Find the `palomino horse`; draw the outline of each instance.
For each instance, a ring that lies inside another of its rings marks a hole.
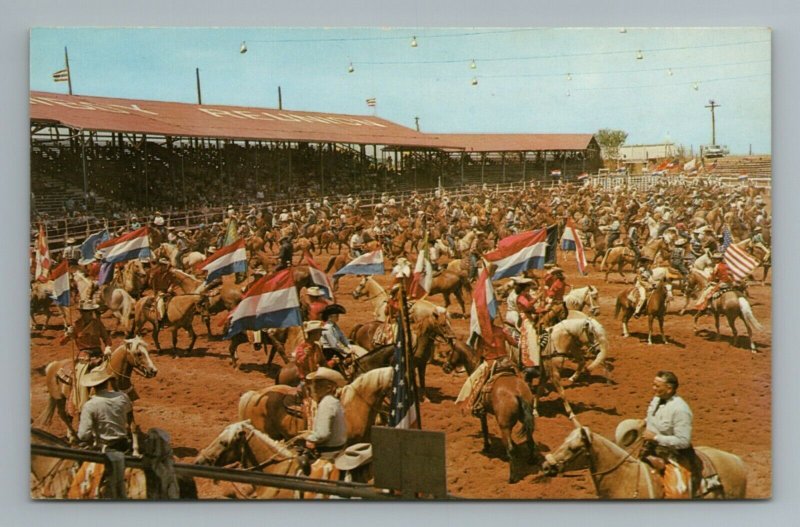
[[[153,329],[153,339],[159,353],[163,352],[159,340],[159,333],[162,325],[170,327],[172,336],[172,356],[177,357],[177,335],[179,329],[184,329],[189,333],[191,340],[186,352],[191,354],[197,337],[192,325],[196,312],[204,310],[208,299],[200,294],[187,294],[168,297],[160,293],[157,297],[145,297],[136,302],[134,319],[136,330],[141,331],[145,323],[150,323]]]
[[[146,344],[141,338],[135,337],[125,341],[112,352],[108,360],[99,368],[105,368],[114,375],[117,382],[117,388],[129,394],[132,401],[138,398],[132,385],[132,372],[136,372],[146,378],[156,377],[158,371],[150,358]],[[50,396],[47,407],[42,415],[44,424],[49,426],[56,410],[67,427],[68,439],[72,442],[76,435],[72,425],[72,418],[67,412],[67,401],[72,392],[73,385],[79,381],[73,374],[70,384],[66,383],[58,376],[59,369],[71,367],[73,361],[69,359],[49,363],[45,370],[46,385]],[[77,407],[76,412],[81,410]]]
[[[190,269],[198,263],[202,262],[206,258],[203,253],[196,251],[190,251],[183,254],[178,261],[179,248],[171,243],[161,243],[153,252],[153,256],[155,260],[163,257],[169,260],[172,267],[179,269]]]
[[[371,302],[374,307],[373,314],[376,320],[382,322],[386,321],[386,307],[388,302],[389,296],[382,286],[369,275],[364,275],[359,283],[352,293],[354,299],[358,299],[364,296]],[[371,344],[367,349],[372,348]]]
[[[672,285],[668,283],[664,280],[660,280],[655,287],[648,294],[647,299],[643,308],[647,315],[648,319],[648,344],[652,344],[653,322],[654,318],[658,320],[662,343],[666,344],[668,340],[664,333],[664,320],[669,302],[673,300],[672,289]],[[615,319],[622,311],[622,328],[624,337],[630,337],[627,325],[635,310],[636,304],[628,298],[634,288],[627,288],[620,293],[617,298],[615,308]]]
[[[129,337],[133,334],[133,325],[135,303],[131,295],[125,289],[115,286],[113,282],[100,287],[100,305],[108,309],[117,319],[117,330]]]
[[[592,372],[602,365],[608,374],[611,368],[606,362],[609,349],[608,339],[604,328],[597,320],[587,317],[563,320],[549,329],[549,337],[544,350],[540,349],[539,337],[533,325],[528,321],[523,322],[530,325],[526,328],[527,338],[524,345],[530,359],[535,364],[539,363],[541,373],[535,394],[533,405],[534,416],[538,416],[538,401],[543,395],[548,381],[553,385],[562,401],[569,418],[574,420],[575,416],[568,401],[562,384],[560,371],[567,357],[577,363],[577,367],[569,381],[574,383],[584,371]],[[586,357],[584,348],[591,352],[597,351],[597,355],[589,366],[585,365]],[[512,360],[519,364],[519,357],[512,351]],[[524,350],[520,349],[515,352],[520,353]]]
[[[30,313],[31,325],[34,329],[40,327],[36,322],[35,315],[40,314],[46,315],[44,326],[45,330],[49,325],[49,321],[52,314],[51,309],[53,305],[54,285],[53,281],[43,282],[33,282],[31,285],[31,292]],[[56,306],[59,312],[62,316],[64,326],[66,327],[68,323],[67,312],[67,308],[60,306]]]
[[[134,297],[138,297],[143,292],[147,286],[147,273],[141,260],[135,259],[127,262],[123,265],[121,270],[115,274],[112,284],[123,289],[130,295]]]
[[[719,295],[717,298],[708,301],[708,309],[710,309],[715,319],[716,337],[718,340],[721,336],[720,329],[720,315],[725,315],[732,333],[732,345],[736,346],[738,339],[738,333],[736,327],[736,319],[739,318],[743,320],[748,334],[748,338],[751,352],[756,353],[757,350],[752,338],[753,329],[762,330],[762,326],[756,318],[752,311],[752,307],[747,299],[740,291],[734,290],[728,290]],[[698,311],[694,316],[693,322],[695,334],[698,333],[697,321],[706,311]]]
[[[649,242],[642,247],[640,256],[640,260],[646,262],[642,265],[646,267],[659,265],[660,261],[665,261],[668,257],[669,247],[668,240],[669,238],[666,233],[665,235]]]
[[[588,459],[588,466],[599,499],[664,499],[664,485],[661,477],[654,474],[650,466],[641,461],[612,441],[581,426],[573,430],[559,447],[546,455],[541,469],[547,476],[554,476],[572,467],[576,460],[583,458]],[[709,493],[705,499],[742,499],[746,498],[747,469],[740,457],[709,447],[700,446],[695,449],[706,455],[713,464],[718,474],[721,488]]]
[[[608,282],[608,274],[616,267],[617,271],[625,281],[625,275],[623,272],[623,268],[626,264],[633,267],[635,262],[635,254],[631,248],[620,246],[608,248],[601,262],[600,269],[601,272],[605,271],[605,281]]]
[[[522,424],[528,450],[528,462],[533,463],[535,459],[535,446],[533,438],[534,426],[533,404],[535,399],[529,387],[519,375],[500,375],[492,381],[490,391],[486,394],[484,406],[486,412],[481,414],[480,418],[483,441],[483,452],[488,452],[490,448],[487,414],[494,415],[499,428],[509,461],[509,482],[513,483],[517,480],[515,476],[513,451],[515,446],[512,436],[512,430],[518,422]],[[478,352],[466,344],[456,341],[445,358],[443,369],[447,374],[462,365],[470,376],[482,364],[482,358]]]
[[[472,290],[467,277],[459,273],[447,270],[443,270],[432,278],[431,289],[428,296],[439,294],[443,296],[446,310],[450,304],[450,295],[453,294],[460,306],[463,316],[465,316],[465,305],[462,290],[468,293]]]
[[[588,304],[591,316],[597,316],[600,310],[599,299],[599,294],[596,287],[591,285],[581,288],[573,289],[564,297],[564,301],[570,311],[582,311],[584,307]]]
[[[385,367],[370,371],[360,376],[341,390],[340,397],[347,423],[348,444],[368,439],[370,430],[380,410],[385,396],[391,392],[394,368]],[[249,419],[256,428],[272,437],[289,440],[295,437],[307,428],[306,419],[302,416],[290,414],[284,403],[286,398],[297,398],[297,390],[288,386],[274,385],[258,391],[248,391],[241,396],[238,408],[239,419]]]

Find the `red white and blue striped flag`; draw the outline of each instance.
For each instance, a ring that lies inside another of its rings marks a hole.
[[[382,250],[378,250],[362,255],[356,258],[334,274],[334,276],[338,276],[350,274],[353,275],[377,275],[384,274],[384,260]]]
[[[219,277],[230,274],[247,272],[247,257],[244,239],[240,239],[232,244],[222,247],[207,258],[202,262],[198,263],[196,267],[209,273],[206,279],[207,283]]]
[[[333,288],[327,275],[317,265],[314,261],[310,253],[306,249],[305,256],[305,260],[308,266],[311,280],[314,284],[322,290],[324,297],[333,301],[334,299]]]
[[[588,265],[581,240],[580,233],[571,217],[566,223],[564,232],[562,236],[561,249],[567,251],[575,251],[576,255],[577,265],[579,272],[583,275],[587,274]]]
[[[391,427],[408,429],[413,428],[419,428],[419,421],[417,411],[417,395],[414,374],[406,359],[410,354],[406,354],[405,343],[405,325],[402,321],[402,317],[398,317],[397,325],[398,329],[394,353],[394,371],[389,423]]]
[[[495,280],[518,275],[529,269],[542,269],[546,262],[555,262],[556,258],[557,232],[557,226],[552,226],[545,229],[524,232],[504,238],[498,244],[498,248],[484,256],[486,260],[495,264],[497,268],[491,279]]]
[[[293,270],[290,268],[262,278],[251,285],[242,300],[229,316],[230,326],[225,338],[229,338],[245,330],[255,330],[265,328],[278,328],[302,325],[302,316],[300,310],[300,304],[293,277]]]
[[[97,250],[102,254],[102,258],[105,262],[114,263],[141,258],[149,258],[151,255],[149,244],[149,232],[148,227],[143,227],[123,235],[103,242],[97,245]]]
[[[727,249],[733,242],[733,238],[729,228],[725,224],[722,229],[722,236],[723,238],[721,250],[724,253]]]
[[[487,268],[483,268],[474,289],[470,320],[470,336],[474,339],[474,335],[487,336],[485,340],[490,340],[493,336],[492,322],[497,315],[497,302],[493,288],[492,282]]]
[[[53,292],[54,302],[60,306],[69,306],[70,304],[69,262],[66,258],[51,272],[51,278],[53,281]]]
[[[433,277],[433,269],[430,257],[428,239],[428,233],[426,232],[423,242],[423,249],[419,252],[409,289],[409,296],[415,299],[419,299],[430,293]]]
[[[725,251],[723,255],[723,259],[734,277],[738,280],[742,280],[755,270],[758,265],[757,261],[745,251],[734,244],[730,244]]]

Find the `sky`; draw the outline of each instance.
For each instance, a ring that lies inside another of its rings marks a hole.
[[[417,116],[423,133],[593,133],[604,127],[628,132],[627,144],[678,143],[697,152],[699,145],[711,144],[710,99],[715,101],[717,144],[728,146],[732,154],[771,153],[771,31],[763,28],[629,28],[144,28],[34,28],[30,35],[30,89],[66,94],[67,83],[54,83],[50,75],[64,66],[64,46],[68,48],[74,94],[196,103],[195,67],[200,69],[203,103],[277,108],[277,88],[281,86],[283,109],[378,116],[412,128]],[[366,106],[367,98],[377,99],[375,110]],[[247,53],[240,53],[241,42],[246,42]]]

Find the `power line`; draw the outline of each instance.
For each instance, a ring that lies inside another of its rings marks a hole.
[[[772,75],[769,73],[761,73],[757,74],[728,77],[722,77],[706,79],[698,79],[686,82],[666,83],[645,85],[623,86],[601,86],[589,88],[571,88],[571,91],[587,91],[610,90],[636,89],[641,88],[662,87],[688,85],[692,85],[696,84],[701,85],[707,83],[719,82],[731,80],[736,80],[760,77]]]
[[[577,72],[573,71],[560,73],[505,74],[501,75],[480,75],[479,78],[517,78],[522,77],[526,78],[545,77],[563,77],[569,75],[573,77],[578,76],[585,76],[605,74],[614,74],[631,73],[675,70],[697,69],[728,66],[735,66],[764,63],[771,63],[769,59],[764,60],[759,60],[739,62],[722,63],[718,63],[690,66],[684,66],[649,68],[641,68],[626,70],[612,70],[585,72]]]
[[[410,38],[407,34],[402,36],[361,37],[335,37],[325,38],[291,39],[257,40],[248,39],[247,42],[252,43],[299,43],[322,42],[376,41],[407,40]],[[536,31],[542,31],[550,28],[520,28],[513,29],[490,31],[481,31],[457,33],[429,34],[425,34],[419,39],[423,40],[438,38],[448,38],[466,36],[476,36]],[[415,31],[409,28],[409,34]],[[404,30],[407,28],[400,28]]]

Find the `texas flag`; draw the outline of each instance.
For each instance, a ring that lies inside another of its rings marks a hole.
[[[323,291],[323,297],[334,301],[333,288],[327,276],[317,265],[314,261],[310,253],[306,250],[305,255],[305,260],[309,270],[309,274],[312,282]]]
[[[427,231],[423,243],[423,249],[419,252],[412,278],[411,284],[409,287],[409,293],[412,298],[417,299],[421,298],[430,293],[432,287],[433,273],[433,268],[430,259],[428,239]]]
[[[564,232],[561,239],[561,248],[565,251],[575,251],[576,255],[577,265],[579,272],[583,275],[587,274],[586,270],[588,265],[585,255],[579,232],[576,225],[572,219],[568,219],[566,223]]]
[[[293,270],[289,268],[264,277],[252,284],[238,305],[229,316],[230,324],[225,338],[229,338],[245,330],[256,330],[264,328],[278,328],[302,325],[302,316],[300,310],[300,304],[293,277]]]
[[[470,325],[470,336],[478,335],[482,336],[486,335],[491,337],[493,334],[492,321],[497,317],[497,303],[488,269],[484,267],[477,281],[473,294],[473,300],[471,308]]]
[[[52,262],[50,258],[47,238],[45,228],[43,224],[39,224],[39,234],[35,246],[35,264],[34,277],[36,281],[45,282],[50,280],[50,269]]]
[[[70,306],[70,300],[69,266],[68,260],[64,259],[52,272],[50,277],[53,281],[53,294],[54,302],[60,306]]]
[[[247,257],[244,238],[231,244],[223,247],[201,262],[196,266],[200,269],[209,272],[205,282],[208,283],[219,277],[230,274],[246,272],[247,266]]]
[[[112,263],[116,263],[139,258],[149,258],[151,255],[149,245],[149,232],[148,227],[143,227],[118,237],[105,241],[97,245],[97,250],[102,254],[102,258],[105,262]]]
[[[384,259],[381,249],[362,255],[356,258],[334,274],[334,276],[349,275],[373,275],[384,274]]]
[[[556,258],[557,230],[556,226],[552,226],[545,229],[524,232],[504,238],[498,244],[497,249],[485,255],[486,260],[493,263],[498,267],[491,279],[496,280],[518,275],[529,269],[542,269],[545,262],[555,262]]]

